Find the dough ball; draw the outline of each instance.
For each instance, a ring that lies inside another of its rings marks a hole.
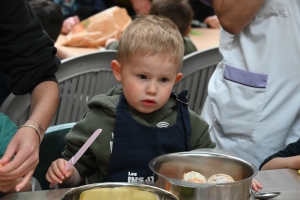
[[[234,182],[234,179],[230,176],[226,174],[215,174],[208,178],[207,183],[227,183]]]
[[[195,183],[206,183],[206,178],[201,174],[197,172],[193,171],[185,173],[184,172],[183,179],[181,180]]]

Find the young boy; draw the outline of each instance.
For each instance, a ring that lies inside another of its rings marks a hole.
[[[186,91],[177,95],[171,94],[172,88],[183,76],[180,70],[182,64],[184,49],[182,37],[175,24],[170,20],[164,17],[148,15],[139,17],[130,24],[121,36],[117,60],[113,60],[111,64],[115,78],[123,84],[112,89],[108,93],[95,96],[87,105],[90,109],[66,136],[66,149],[62,154],[64,158],[54,161],[48,170],[46,177],[50,183],[60,183],[64,187],[71,187],[76,186],[86,177],[89,183],[111,182],[154,182],[153,174],[148,165],[150,160],[157,156],[169,153],[187,151],[200,148],[215,148],[215,143],[210,140],[207,123],[195,113],[189,109],[186,97]],[[81,147],[95,130],[100,127],[103,131],[76,164],[66,171],[65,166],[67,162]]]
[[[193,11],[190,5],[188,0],[154,0],[151,7],[150,11],[150,15],[157,15],[164,16],[172,20],[177,26],[181,34],[184,41],[184,55],[190,54],[191,53],[197,51],[197,49],[193,43],[188,36],[191,30],[191,22],[193,18]],[[106,48],[109,49],[117,49],[118,47],[118,42],[114,39],[109,39],[106,44]]]

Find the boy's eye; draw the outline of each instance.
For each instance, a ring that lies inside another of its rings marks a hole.
[[[137,76],[141,79],[146,79],[148,78],[144,75],[139,75]]]
[[[163,78],[159,81],[163,82],[167,82],[169,80],[167,78]]]

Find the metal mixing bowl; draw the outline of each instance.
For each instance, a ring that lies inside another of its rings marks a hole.
[[[150,192],[156,194],[158,200],[178,200],[178,198],[172,194],[171,193],[159,188],[152,186],[142,184],[126,183],[121,183],[115,182],[113,183],[102,183],[90,184],[74,188],[65,193],[61,198],[61,200],[79,200],[80,196],[81,193],[87,190],[98,188],[110,188],[131,187],[144,191]]]
[[[250,195],[249,190],[252,185],[252,179],[257,173],[257,168],[252,164],[240,158],[227,154],[227,152],[223,153],[219,150],[207,150],[209,151],[201,150],[197,151],[183,152],[162,155],[155,158],[150,161],[149,166],[153,172],[157,175],[154,185],[171,192],[181,200],[248,200]],[[236,181],[232,183],[214,184],[206,184],[190,183],[182,180],[183,174],[190,171],[195,171],[200,173],[208,179],[212,175],[219,173],[228,174]]]

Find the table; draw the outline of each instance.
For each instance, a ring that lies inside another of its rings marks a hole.
[[[220,31],[220,29],[201,28],[193,28],[191,33],[189,35],[190,38],[193,42],[197,48],[198,51],[200,51],[211,48],[220,46],[219,45]]]
[[[299,199],[300,195],[300,175],[298,175],[297,171],[292,169],[281,169],[277,170],[273,170],[259,171],[255,179],[259,181],[263,185],[263,189],[260,191],[278,191],[282,194],[272,199],[277,200],[294,200]],[[50,190],[31,192],[26,192],[18,193],[7,195],[1,199],[4,200],[59,200],[62,195],[70,189],[56,189],[54,190]],[[252,195],[249,200],[255,200]]]
[[[299,199],[300,195],[300,176],[297,171],[298,170],[288,169],[279,169],[277,170],[273,170],[259,171],[259,172],[255,178],[257,180],[262,184],[263,188],[264,189],[260,190],[262,192],[267,191],[265,192],[272,191],[281,192],[281,194],[271,200],[294,200]],[[253,196],[252,198],[251,196],[250,200],[254,200]]]
[[[193,28],[191,34],[189,34],[189,36],[194,43],[198,50],[201,51],[209,48],[218,47],[219,45],[220,30],[219,29],[199,28]],[[81,54],[94,52],[100,50],[97,48],[90,48],[72,47],[62,46],[61,44],[66,40],[66,36],[62,35],[60,35],[57,40],[55,44],[55,46],[61,48],[68,55],[67,57],[80,55]]]

